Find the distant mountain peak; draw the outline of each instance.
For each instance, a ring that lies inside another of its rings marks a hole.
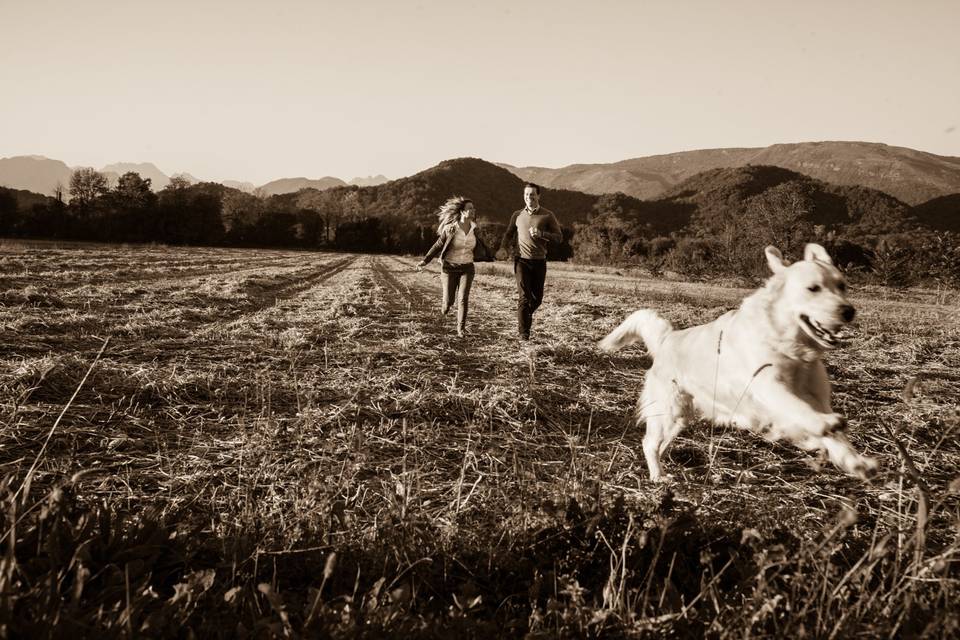
[[[151,190],[158,191],[169,185],[169,176],[163,172],[151,162],[117,162],[103,167],[100,171],[108,175],[115,174],[119,176],[129,172],[137,173],[140,177],[145,179],[149,178],[151,182]]]
[[[294,193],[302,189],[313,188],[319,190],[323,190],[335,187],[348,185],[344,181],[338,178],[328,176],[317,179],[309,179],[304,177],[288,178],[283,178],[271,181],[258,188],[267,195],[279,195],[287,193]]]
[[[233,188],[246,193],[253,193],[257,187],[253,183],[246,181],[225,180],[221,183],[227,187]]]
[[[376,186],[385,183],[390,180],[383,175],[379,174],[375,176],[356,177],[350,180],[348,184],[364,187],[369,186]]]
[[[71,168],[61,161],[48,158],[38,155],[16,156],[6,158],[0,158],[0,186],[29,191],[45,195],[52,195],[58,186],[66,190],[69,185],[72,172]]]

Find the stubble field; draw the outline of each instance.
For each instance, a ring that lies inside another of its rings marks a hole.
[[[675,480],[665,486],[649,483],[632,410],[649,360],[638,346],[612,356],[597,352],[595,343],[636,307],[654,307],[680,327],[704,322],[737,305],[747,290],[649,279],[637,274],[551,263],[531,344],[515,339],[515,289],[508,263],[478,265],[466,338],[456,338],[453,318],[438,315],[439,286],[436,271],[415,272],[417,258],[252,250],[5,243],[0,247],[0,497],[4,510],[0,575],[0,635],[144,636],[433,637],[466,636],[887,637],[960,633],[960,309],[955,292],[870,290],[853,293],[859,320],[851,344],[827,357],[836,410],[848,416],[852,443],[881,462],[881,473],[869,484],[846,477],[818,458],[781,444],[701,423],[679,437],[664,464]]]

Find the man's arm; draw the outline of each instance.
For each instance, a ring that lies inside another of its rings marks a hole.
[[[504,249],[510,253],[514,253],[514,245],[517,240],[517,229],[516,224],[517,218],[520,212],[518,211],[513,214],[501,239],[499,247],[500,249]]]
[[[549,227],[543,231],[542,230],[540,236],[552,242],[561,242],[563,239],[562,231],[558,222],[554,214],[551,212],[547,221],[546,227]]]
[[[490,250],[479,234],[475,234],[476,243],[473,254],[475,262],[490,262],[495,260],[495,256]]]

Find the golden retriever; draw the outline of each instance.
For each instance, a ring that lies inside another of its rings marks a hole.
[[[822,359],[823,353],[842,344],[838,333],[855,318],[855,309],[847,300],[845,279],[821,245],[806,244],[803,260],[787,266],[779,250],[772,246],[764,249],[772,275],[763,287],[743,300],[739,308],[728,312],[711,322],[679,331],[652,310],[637,310],[598,344],[602,350],[613,352],[642,338],[654,361],[646,376],[638,408],[638,422],[646,420],[643,448],[652,481],[662,480],[661,456],[696,413],[718,424],[729,424],[763,433],[770,441],[786,438],[805,450],[823,450],[835,465],[851,475],[865,478],[877,469],[875,460],[859,455],[842,432],[846,421],[831,409],[830,385]]]

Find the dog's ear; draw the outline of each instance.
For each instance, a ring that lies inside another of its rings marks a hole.
[[[814,243],[809,243],[805,245],[804,254],[804,260],[808,261],[817,260],[832,265],[833,262],[826,250],[821,245]]]
[[[784,269],[786,265],[784,263],[782,254],[779,249],[771,245],[766,247],[764,251],[767,261],[769,267],[773,273],[778,273]]]

